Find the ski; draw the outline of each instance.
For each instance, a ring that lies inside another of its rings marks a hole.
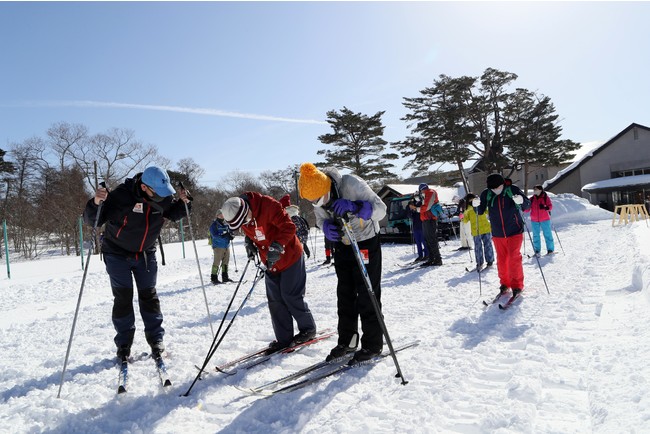
[[[321,361],[288,375],[277,379],[257,387],[256,388],[240,389],[244,391],[256,394],[259,393],[264,394],[264,391],[273,388],[290,381],[301,377],[326,367],[335,365],[346,364],[352,357],[354,353],[350,353],[339,358],[328,361]]]
[[[423,262],[421,261],[416,262],[418,263],[398,264],[399,268],[393,271],[396,272],[400,272],[419,268],[420,266]]]
[[[334,375],[345,372],[357,367],[373,364],[391,355],[390,351],[386,351],[370,360],[358,363],[351,363],[353,359],[346,363],[338,365],[322,373],[314,375],[290,384],[278,389],[272,390],[272,391],[264,389],[256,392],[263,395],[270,396],[281,393],[287,393],[307,386]],[[419,345],[419,341],[415,341],[394,349],[397,352]]]
[[[321,334],[305,342],[288,347],[275,353],[270,354],[264,357],[259,358],[251,361],[239,367],[239,369],[250,369],[261,364],[266,362],[276,355],[282,354],[286,354],[298,351],[306,346],[310,345],[333,336],[337,332],[331,331]]]
[[[121,394],[127,392],[128,378],[128,358],[122,358],[119,366],[118,385],[117,394]]]
[[[508,301],[504,304],[499,304],[499,309],[504,310],[506,310],[512,306],[513,302],[520,298],[521,294],[522,293],[517,293],[519,294],[510,297]]]
[[[333,336],[337,332],[330,329],[325,330],[320,332],[313,338],[305,342],[299,344],[293,345],[275,353],[269,354],[265,354],[268,350],[268,346],[256,351],[247,354],[231,361],[215,367],[216,370],[227,375],[235,375],[238,369],[230,370],[227,369],[236,366],[243,369],[249,369],[267,361],[277,354],[287,354],[298,350],[302,348]],[[197,365],[196,369],[200,369]]]
[[[162,387],[168,387],[172,385],[172,383],[167,373],[166,366],[160,354],[155,354],[151,356],[154,359],[156,368],[160,381]]]
[[[466,272],[468,273],[477,272],[477,268],[473,268],[465,267]],[[479,269],[478,272],[482,272],[488,268],[487,266],[484,266]]]
[[[488,303],[487,301],[483,300],[484,307],[485,306],[489,306],[498,302],[501,297],[507,293],[507,291],[503,292],[500,292],[493,300]]]

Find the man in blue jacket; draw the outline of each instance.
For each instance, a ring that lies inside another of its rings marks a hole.
[[[480,198],[474,198],[472,204],[477,214],[483,214],[487,209],[492,230],[492,235],[497,257],[497,265],[500,282],[500,290],[502,294],[511,289],[513,296],[517,296],[524,288],[524,277],[521,250],[525,225],[521,212],[530,208],[530,201],[523,192],[508,179],[504,179],[500,174],[495,173],[487,176],[487,188],[481,193]]]
[[[98,228],[106,223],[101,248],[107,272],[109,274],[114,300],[112,312],[112,320],[116,333],[114,341],[117,346],[117,356],[122,360],[129,356],[135,332],[135,317],[133,307],[133,278],[137,286],[139,307],[144,325],[145,336],[155,357],[164,351],[163,339],[164,331],[162,324],[163,318],[156,290],[157,270],[156,250],[155,243],[166,219],[177,221],[186,215],[185,202],[191,208],[185,189],[179,192],[180,201],[172,197],[175,191],[165,170],[155,166],[151,166],[125,181],[109,193],[106,188],[98,188],[94,197],[87,202],[84,212],[84,219],[87,224],[94,225],[100,202],[103,202],[98,222]]]

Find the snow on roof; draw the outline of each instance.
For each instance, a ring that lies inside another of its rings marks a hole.
[[[571,171],[576,167],[581,164],[584,160],[593,156],[594,152],[607,142],[605,141],[592,141],[590,142],[586,142],[581,144],[581,148],[577,151],[572,163],[568,166],[560,171],[552,178],[546,181],[543,185],[545,187],[550,184],[553,183],[565,174]]]
[[[390,188],[395,191],[402,195],[412,194],[413,193],[418,190],[418,188],[419,184],[387,184],[386,187]]]
[[[464,188],[461,183],[460,186],[450,187],[445,187],[433,185],[428,185],[438,193],[439,201],[447,204],[456,203],[453,199],[455,195],[461,198],[465,195]],[[414,194],[418,190],[419,184],[387,184],[386,187],[390,188],[402,195]]]
[[[587,184],[582,187],[582,191],[587,191],[587,192],[601,189],[621,187],[639,185],[650,184],[650,175],[635,175],[637,176],[632,176],[608,179]]]

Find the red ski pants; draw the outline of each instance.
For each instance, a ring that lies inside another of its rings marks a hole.
[[[521,246],[523,241],[523,233],[508,237],[493,237],[497,258],[497,265],[500,284],[512,288],[524,289],[524,279],[521,250]]]

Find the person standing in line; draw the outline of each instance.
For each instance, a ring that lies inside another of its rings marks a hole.
[[[164,169],[152,165],[142,172],[126,180],[109,193],[106,188],[98,188],[94,197],[87,202],[83,216],[86,223],[92,226],[95,222],[100,203],[103,202],[97,226],[105,225],[101,247],[106,270],[109,276],[114,299],[112,313],[112,320],[116,333],[114,340],[119,358],[124,361],[130,354],[136,328],[133,304],[133,279],[136,284],[140,312],[144,325],[145,336],[154,356],[159,356],[164,350],[163,338],[165,331],[162,325],[163,317],[156,289],[157,273],[156,247],[155,243],[161,231],[165,219],[177,221],[186,215],[185,203],[190,211],[192,206],[184,189],[179,192],[179,199],[174,199],[172,195],[176,192],[171,185],[169,176]]]
[[[416,208],[420,215],[422,223],[424,237],[428,252],[428,259],[420,266],[424,267],[431,266],[439,266],[443,265],[440,253],[438,240],[437,227],[437,215],[433,212],[434,207],[438,206],[438,196],[436,191],[428,186],[425,182],[419,185],[418,194],[422,199],[422,205]]]
[[[363,276],[351,241],[344,233],[340,219],[348,219],[364,261],[367,274],[378,304],[381,310],[381,283],[382,257],[379,236],[379,221],[386,216],[386,205],[361,178],[351,174],[342,175],[334,168],[319,170],[311,163],[305,163],[300,166],[299,190],[301,197],[311,201],[314,206],[317,226],[321,227],[326,237],[334,243],[334,265],[337,277],[338,344],[330,352],[326,360],[335,360],[355,351],[352,361],[359,362],[368,360],[381,353],[383,346],[383,332]],[[363,334],[360,339],[361,349],[356,351],[359,341],[358,323],[360,317]]]
[[[466,210],[469,204],[466,202],[466,198],[459,198],[458,196],[454,196],[453,201],[457,203],[457,211],[460,221],[459,227],[460,237],[460,247],[456,250],[467,250],[471,249],[470,239],[472,236],[472,229],[470,223],[465,221],[463,217]]]
[[[255,192],[246,192],[240,196],[228,198],[222,207],[223,217],[232,231],[241,229],[245,236],[246,252],[250,260],[259,254],[260,261],[266,265],[265,280],[267,299],[273,328],[276,339],[270,343],[267,354],[275,353],[289,346],[306,342],[316,335],[316,324],[307,304],[304,299],[306,288],[306,271],[302,246],[296,234],[296,228],[280,203],[272,197]],[[294,318],[300,332],[294,336]]]
[[[421,202],[412,199],[408,203],[409,208],[408,213],[410,219],[414,242],[415,243],[418,255],[414,262],[419,262],[428,258],[428,250],[424,241],[422,222],[420,218],[420,214],[417,210],[417,206],[421,206]]]
[[[553,207],[552,201],[541,185],[536,185],[534,188],[534,194],[530,197],[531,207],[525,212],[530,212],[532,232],[532,242],[535,256],[540,256],[541,246],[540,229],[543,234],[547,250],[547,254],[554,254],[554,241],[552,231],[550,213]]]
[[[279,201],[289,216],[296,227],[296,233],[302,245],[304,252],[308,259],[310,258],[310,252],[308,244],[308,240],[310,227],[306,219],[299,215],[300,211],[298,205],[291,205],[290,196],[289,194],[285,194]]]
[[[334,251],[335,247],[333,242],[331,241],[326,237],[324,237],[324,241],[325,255],[326,257],[325,261],[320,265],[327,265],[331,264],[332,259],[334,255]]]
[[[477,196],[469,192],[464,200],[468,205],[465,210],[463,217],[463,223],[470,225],[471,231],[474,241],[474,245],[475,257],[477,266],[477,270],[481,271],[485,259],[488,267],[493,265],[494,261],[494,252],[492,244],[491,225],[485,213],[478,215],[475,211],[471,201]]]
[[[512,288],[512,295],[517,296],[524,288],[524,278],[521,248],[525,226],[520,210],[526,210],[530,208],[530,202],[523,192],[508,179],[504,179],[500,174],[495,173],[487,176],[487,187],[479,197],[473,199],[472,204],[476,212],[480,215],[488,211],[492,230],[492,237],[496,251],[498,272],[500,283],[500,290],[502,294]]]
[[[213,254],[213,263],[211,271],[211,282],[216,285],[220,283],[218,276],[219,271],[221,268],[222,283],[234,282],[229,278],[228,269],[230,254],[230,243],[234,238],[234,234],[225,223],[223,214],[221,209],[217,211],[216,218],[212,223],[209,229],[212,242]]]

